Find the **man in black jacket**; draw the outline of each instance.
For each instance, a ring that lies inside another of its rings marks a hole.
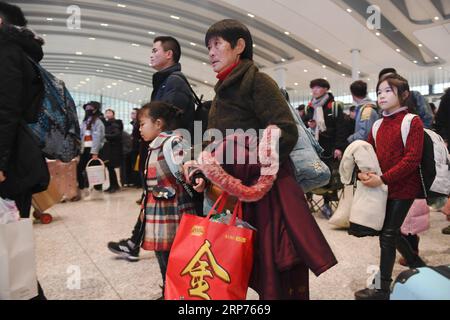
[[[43,58],[42,46],[44,42],[33,33],[26,28],[27,22],[20,8],[0,1],[0,196],[14,199],[22,217],[27,218],[30,214],[32,194],[46,189],[49,182],[49,175],[45,160],[40,149],[29,131],[27,123],[37,122],[37,108],[43,96],[43,84],[38,72],[28,59],[38,62]],[[42,290],[39,285],[39,295],[36,299],[45,299]]]
[[[111,109],[107,109],[105,112],[105,135],[106,141],[99,154],[100,158],[104,161],[108,169],[110,181],[110,187],[104,192],[113,193],[120,190],[120,186],[118,180],[120,176],[120,172],[118,173],[116,169],[119,169],[122,163],[122,143],[123,121],[115,118],[115,112]]]
[[[151,97],[151,101],[162,101],[170,103],[183,110],[184,115],[178,127],[189,131],[193,140],[194,110],[195,112],[194,98],[187,82],[181,71],[181,65],[179,62],[181,55],[181,49],[179,43],[175,38],[168,36],[163,36],[154,38],[152,52],[150,59],[151,66],[157,71],[153,76],[153,91]],[[140,218],[138,218],[131,237],[117,242],[109,242],[108,247],[112,252],[127,258],[130,261],[138,261],[143,228]],[[139,170],[141,174],[143,171],[147,154],[148,143],[141,141]],[[199,203],[203,200],[197,199]]]

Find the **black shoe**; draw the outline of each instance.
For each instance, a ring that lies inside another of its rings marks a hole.
[[[448,235],[450,234],[450,225],[446,227],[447,228],[442,229],[442,233]]]
[[[120,190],[120,188],[114,187],[113,188],[111,187],[106,190],[105,191],[105,192],[110,193],[114,193]]]
[[[125,239],[118,242],[109,242],[108,245],[108,249],[112,252],[121,256],[125,258],[129,261],[131,262],[135,262],[139,260],[139,255],[140,247],[138,246],[132,246],[132,243],[130,239]]]
[[[390,294],[390,292],[385,290],[377,289],[371,289],[368,288],[357,291],[354,295],[356,300],[389,300]]]

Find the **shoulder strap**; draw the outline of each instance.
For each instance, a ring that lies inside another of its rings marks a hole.
[[[416,115],[411,113],[407,113],[403,119],[402,121],[401,128],[401,133],[402,137],[403,145],[406,146],[407,137],[408,137],[410,130],[412,120],[418,115]]]
[[[377,133],[383,121],[382,117],[381,119],[376,120],[373,125],[372,128],[372,135],[375,142],[375,146],[376,145],[376,141]]]
[[[163,143],[163,152],[164,158],[168,166],[171,173],[176,179],[183,187],[188,194],[192,197],[194,196],[194,191],[193,193],[192,187],[187,184],[182,177],[183,177],[183,173],[179,170],[180,166],[174,157],[174,154],[172,150],[174,140],[179,139],[178,135],[167,138]]]
[[[186,83],[189,89],[193,95],[195,102],[198,106],[201,106],[202,102],[203,95],[200,99],[192,88],[189,82],[185,76],[184,75],[184,74],[178,71],[176,71],[172,73],[172,75],[178,76],[180,78]]]

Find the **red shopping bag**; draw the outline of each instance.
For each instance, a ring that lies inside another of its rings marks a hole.
[[[206,218],[185,214],[182,219],[171,249],[166,277],[165,300],[245,300],[248,287],[249,279],[253,264],[253,248],[254,230],[235,226],[236,217],[242,218],[242,206],[240,200],[236,204],[230,224],[219,223],[211,221],[210,218],[216,207],[218,213],[222,212],[227,198],[227,194],[222,194],[218,199]]]

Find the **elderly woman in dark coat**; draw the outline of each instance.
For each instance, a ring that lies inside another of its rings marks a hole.
[[[218,177],[205,166],[199,166],[213,185],[219,186],[221,190],[243,201],[243,218],[257,229],[254,263],[250,286],[257,291],[261,299],[309,299],[308,268],[318,275],[335,265],[337,262],[329,246],[309,210],[302,190],[295,180],[289,155],[299,137],[295,123],[288,106],[277,85],[269,76],[259,71],[252,59],[253,49],[252,37],[246,26],[235,20],[228,19],[216,23],[209,28],[205,40],[212,66],[219,80],[215,87],[216,95],[212,103],[207,127],[217,129],[225,136],[227,129],[266,129],[269,125],[278,127],[281,131],[279,143],[280,167],[272,185],[264,195],[260,195],[257,201],[249,202],[248,187],[253,185],[260,175],[261,166],[252,164],[226,164],[221,166],[229,177]],[[240,179],[243,187],[238,190],[227,183],[230,177]],[[202,179],[196,180],[195,190],[201,190],[205,187]],[[234,140],[225,139],[225,146]]]

